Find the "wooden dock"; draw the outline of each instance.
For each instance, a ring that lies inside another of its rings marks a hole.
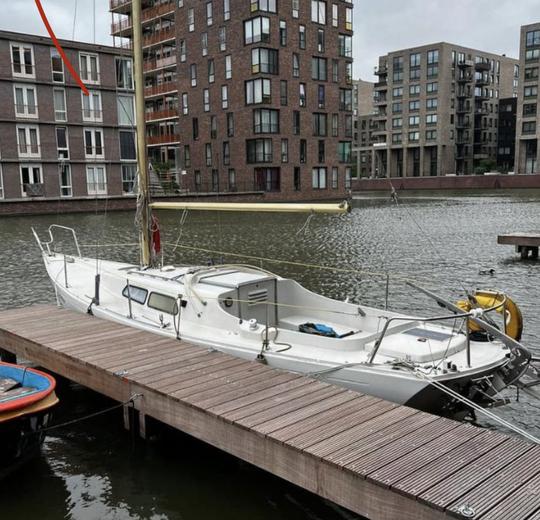
[[[520,254],[522,259],[532,258],[536,260],[539,256],[540,240],[540,233],[530,233],[519,232],[515,233],[498,235],[498,244],[509,245],[515,246],[516,252]]]
[[[168,339],[89,316],[49,306],[34,306],[26,308],[0,312],[0,347],[121,402],[126,402],[134,393],[143,395],[133,403],[144,424],[145,416],[150,416],[368,518],[408,520],[462,518],[489,520],[540,520],[540,447],[503,434],[431,415],[305,377],[273,369],[264,365],[235,358],[181,341]]]

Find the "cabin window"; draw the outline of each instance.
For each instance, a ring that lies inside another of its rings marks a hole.
[[[133,285],[128,285],[123,290],[122,295],[127,298],[131,297],[131,300],[143,305],[145,303],[148,292],[147,290]]]
[[[148,302],[148,307],[149,307],[168,314],[174,315],[178,314],[178,306],[175,298],[161,294],[157,293],[151,293]]]

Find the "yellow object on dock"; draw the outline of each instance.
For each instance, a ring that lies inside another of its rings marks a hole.
[[[334,214],[343,214],[351,212],[351,207],[349,201],[344,201],[340,203],[248,203],[233,203],[211,202],[155,202],[149,205],[153,210],[188,210],[211,211],[250,212],[303,213]]]

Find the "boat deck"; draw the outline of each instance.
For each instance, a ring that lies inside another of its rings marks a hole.
[[[373,519],[413,519],[472,518],[486,520],[540,520],[540,446],[503,434],[431,415],[312,379],[232,357],[178,340],[172,340],[79,313],[44,305],[0,312],[0,347],[121,402],[127,401],[135,394],[142,394],[133,402],[144,426],[144,416],[150,416],[366,517]]]

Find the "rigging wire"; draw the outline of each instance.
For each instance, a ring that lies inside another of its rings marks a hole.
[[[75,0],[74,11],[73,23],[72,30],[72,40],[75,41],[75,37],[76,23],[77,16],[78,0]]]

